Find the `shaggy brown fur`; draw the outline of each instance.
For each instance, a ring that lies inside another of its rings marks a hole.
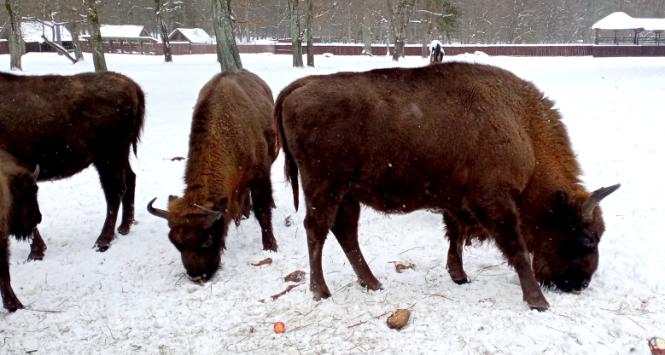
[[[29,236],[41,220],[41,216],[37,201],[37,191],[36,176],[18,165],[14,157],[0,149],[0,293],[2,297],[4,308],[12,312],[23,306],[14,293],[10,283],[9,264],[9,235],[13,234],[18,238],[24,238]]]
[[[114,237],[114,230],[121,200],[123,205],[123,217],[117,232],[127,234],[134,219],[134,203],[135,175],[129,164],[130,145],[135,153],[144,118],[144,95],[139,86],[124,75],[109,72],[80,74],[71,76],[22,76],[0,73],[0,90],[3,94],[3,99],[0,103],[0,147],[15,156],[20,163],[28,167],[39,165],[41,169],[40,181],[64,178],[74,175],[92,164],[98,170],[107,205],[106,220],[95,245],[99,251],[106,251]],[[38,232],[33,237],[31,259],[41,259],[46,248]]]
[[[484,237],[491,236],[518,274],[526,302],[534,309],[546,309],[548,305],[537,282],[553,283],[565,289],[578,289],[586,286],[597,266],[598,243],[604,227],[598,202],[617,187],[599,190],[592,195],[579,183],[580,170],[559,114],[536,87],[504,70],[484,65],[457,63],[447,63],[412,69],[384,69],[361,73],[343,73],[302,78],[281,91],[276,103],[275,117],[285,155],[285,171],[292,184],[297,209],[298,171],[301,175],[307,210],[305,221],[310,255],[311,286],[315,299],[330,296],[321,268],[321,252],[328,230],[333,231],[363,285],[376,290],[380,285],[365,261],[357,243],[357,223],[362,203],[381,211],[399,213],[428,209],[445,212],[451,246],[449,264],[452,278],[461,283],[466,280],[461,261],[461,245],[469,233]],[[529,261],[529,251],[533,252],[533,270]]]
[[[209,279],[219,267],[221,254],[230,221],[239,222],[243,215],[247,216],[251,205],[262,229],[263,249],[277,251],[277,244],[273,235],[271,221],[271,210],[273,203],[270,176],[270,168],[278,152],[272,114],[274,104],[271,91],[264,81],[254,74],[244,70],[236,74],[226,73],[216,75],[201,89],[192,122],[188,160],[185,175],[186,188],[183,197],[169,197],[168,212],[154,209],[150,204],[147,210],[156,215],[168,219],[170,229],[169,238],[180,252],[184,266],[189,276],[193,278]]]

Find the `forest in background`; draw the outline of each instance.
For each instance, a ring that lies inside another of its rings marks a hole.
[[[433,0],[415,0],[405,35],[407,43],[418,43],[436,38],[448,43],[512,44],[527,43],[592,43],[591,25],[612,12],[622,11],[634,17],[665,17],[665,0]],[[391,38],[390,20],[401,0],[313,0],[314,10],[312,33],[315,41],[351,43],[363,43],[363,32],[375,43],[384,43]],[[231,5],[235,21],[236,37],[242,41],[289,38],[289,23],[288,6],[290,0],[232,0]],[[104,24],[137,24],[145,26],[158,37],[158,28],[154,9],[156,0],[98,0],[100,21]],[[180,27],[200,27],[212,34],[211,0],[162,0],[164,19],[169,29]],[[22,18],[35,18],[59,22],[82,21],[86,19],[80,0],[20,0],[19,11]],[[0,11],[0,25],[8,22],[6,11]]]

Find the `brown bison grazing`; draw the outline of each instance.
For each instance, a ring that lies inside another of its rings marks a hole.
[[[95,245],[100,252],[108,249],[114,237],[114,230],[121,200],[123,205],[123,217],[117,232],[127,234],[134,219],[134,194],[136,177],[130,166],[129,159],[130,145],[135,155],[144,116],[144,95],[139,86],[127,77],[114,72],[77,74],[72,76],[22,76],[0,73],[0,90],[3,94],[3,99],[0,103],[0,148],[10,152],[23,166],[41,166],[40,181],[58,179],[72,176],[92,164],[98,171],[107,206],[106,220]],[[42,259],[46,247],[39,233],[36,229],[31,247],[30,259]]]
[[[322,273],[322,250],[328,231],[332,230],[362,284],[373,290],[381,288],[359,249],[357,231],[361,203],[385,212],[398,213],[427,209],[445,213],[451,245],[449,265],[453,278],[464,282],[461,258],[461,245],[471,234],[483,238],[491,236],[519,276],[524,299],[531,308],[542,310],[549,307],[538,283],[553,283],[565,289],[576,289],[586,286],[597,267],[599,240],[604,230],[599,201],[619,187],[602,188],[590,194],[579,182],[580,170],[563,124],[552,103],[533,85],[504,70],[485,65],[450,63],[412,69],[383,69],[360,73],[343,73],[302,78],[281,91],[276,103],[275,118],[285,156],[286,176],[292,183],[296,209],[298,198],[298,176],[300,172],[307,210],[305,219],[311,271],[310,287],[316,299],[328,297],[330,293]],[[530,264],[529,252],[534,255]]]
[[[157,216],[167,219],[170,229],[169,238],[181,254],[181,258],[188,275],[194,280],[207,280],[214,275],[220,263],[221,250],[224,246],[230,220],[234,220],[238,224],[243,215],[247,216],[251,207],[262,229],[263,250],[277,251],[277,244],[272,232],[271,211],[273,205],[270,169],[279,149],[272,119],[273,99],[269,87],[256,75],[244,70],[238,73],[225,73],[216,75],[201,89],[193,116],[185,178],[186,188],[183,197],[169,196],[168,211],[156,209],[152,205],[155,199],[148,204],[148,211]]]
[[[0,290],[4,308],[12,312],[23,306],[14,293],[10,283],[9,264],[9,235],[13,234],[18,238],[30,237],[37,224],[42,220],[37,201],[37,186],[36,182],[38,171],[38,167],[33,174],[19,166],[13,157],[4,151],[0,150]]]

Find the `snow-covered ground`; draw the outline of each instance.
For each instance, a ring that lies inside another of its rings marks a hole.
[[[93,354],[344,353],[381,353],[648,354],[647,338],[665,334],[665,207],[660,205],[665,199],[665,115],[665,60],[661,58],[520,58],[465,55],[443,59],[475,61],[501,66],[532,82],[558,103],[585,174],[582,178],[590,189],[621,182],[622,188],[602,202],[607,230],[600,245],[601,263],[588,289],[578,295],[544,290],[552,308],[546,312],[529,311],[522,299],[518,280],[492,243],[466,248],[465,266],[472,282],[460,287],[451,281],[445,268],[446,241],[440,216],[425,211],[404,215],[386,215],[363,209],[359,237],[365,255],[376,276],[383,282],[384,290],[370,293],[356,283],[354,274],[335,239],[330,237],[324,251],[324,274],[334,296],[321,302],[313,301],[306,282],[275,301],[269,299],[287,287],[282,277],[296,270],[309,271],[302,210],[295,214],[290,187],[284,181],[281,155],[272,167],[275,204],[273,223],[280,249],[278,253],[262,252],[258,223],[253,217],[230,229],[221,269],[212,281],[200,286],[187,280],[178,253],[168,240],[166,222],[148,214],[144,207],[152,197],[159,197],[155,206],[164,207],[168,194],[181,194],[184,163],[170,158],[186,155],[191,113],[199,88],[220,69],[213,55],[176,56],[173,64],[165,64],[160,56],[107,55],[109,68],[131,76],[145,89],[147,100],[146,124],[137,159],[131,161],[138,176],[136,200],[138,222],[128,236],[119,236],[108,251],[100,254],[92,249],[103,222],[105,206],[96,171],[88,169],[70,179],[40,184],[39,198],[44,221],[39,225],[48,247],[44,261],[25,263],[30,245],[12,240],[11,272],[14,290],[27,309],[10,314],[0,309],[0,353],[7,354]],[[317,68],[292,69],[290,56],[242,55],[244,66],[266,79],[275,94],[296,78],[310,74],[394,66],[387,57],[316,57]],[[92,70],[92,59],[76,66],[53,54],[27,54],[22,61],[26,74],[73,73]],[[386,317],[397,308],[410,308],[413,318],[403,331],[387,329]],[[396,274],[391,260],[415,262],[416,269]],[[411,57],[399,62],[401,66],[427,65],[427,59]],[[273,264],[256,268],[249,262],[271,257]],[[275,334],[272,323],[280,321],[286,324],[285,334]],[[6,71],[9,57],[2,54],[0,62]],[[295,223],[287,227],[284,219],[290,216]]]

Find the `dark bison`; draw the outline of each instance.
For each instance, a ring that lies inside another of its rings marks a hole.
[[[303,78],[291,84],[280,93],[275,106],[275,118],[285,156],[286,175],[292,184],[296,209],[298,198],[298,175],[300,171],[307,210],[305,221],[308,242],[311,274],[310,287],[316,299],[328,297],[330,293],[323,276],[321,261],[323,245],[329,230],[333,232],[349,260],[361,283],[374,290],[381,287],[358,248],[357,231],[361,203],[388,213],[403,213],[423,208],[446,213],[453,258],[448,263],[459,268],[453,277],[462,282],[461,243],[473,234],[482,238],[491,236],[519,276],[524,299],[531,308],[542,310],[549,307],[538,283],[553,283],[567,289],[567,285],[586,286],[597,267],[599,240],[605,228],[598,202],[618,187],[603,188],[589,194],[579,181],[580,170],[563,124],[552,103],[533,85],[504,70],[485,65],[450,63],[412,69],[383,69],[360,73],[341,73]],[[533,265],[529,258],[529,252],[533,253]]]
[[[24,307],[14,294],[10,283],[9,264],[9,235],[14,235],[18,238],[26,238],[30,236],[36,226],[41,220],[41,216],[37,201],[37,186],[36,182],[38,171],[38,167],[33,174],[18,165],[14,157],[0,149],[0,290],[4,308],[12,312]]]
[[[168,211],[153,208],[154,198],[148,205],[148,211],[154,215],[167,219],[170,229],[169,238],[181,254],[181,258],[188,275],[194,280],[207,280],[214,275],[220,264],[221,249],[225,248],[225,241],[230,221],[234,220],[238,224],[243,215],[247,216],[251,207],[261,226],[263,249],[277,251],[277,244],[272,232],[271,211],[273,204],[270,170],[278,152],[272,114],[274,104],[271,91],[262,79],[250,72],[244,70],[238,73],[225,73],[216,75],[201,89],[193,116],[185,178],[186,188],[183,197],[169,196]]]
[[[139,86],[124,75],[109,72],[99,73],[87,73],[70,76],[22,76],[0,73],[0,90],[3,94],[3,99],[0,103],[0,147],[15,156],[18,161],[26,166],[41,166],[39,181],[60,179],[72,176],[92,164],[98,171],[107,206],[106,220],[95,245],[99,251],[106,251],[114,238],[114,230],[121,200],[123,205],[123,217],[117,232],[127,234],[134,219],[134,194],[136,177],[130,166],[129,159],[130,145],[136,155],[136,147],[143,124],[144,114],[144,94]],[[36,229],[31,246],[30,259],[42,259],[46,247],[39,233]]]

